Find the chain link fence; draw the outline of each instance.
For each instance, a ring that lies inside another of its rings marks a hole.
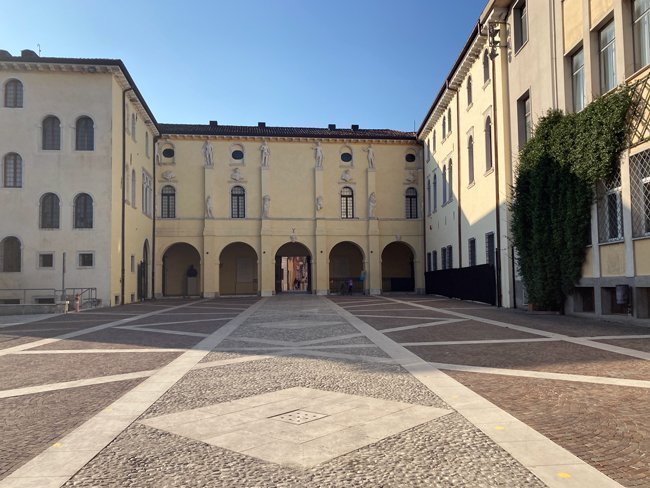
[[[631,198],[632,221],[633,237],[639,237],[650,236],[650,149],[643,152],[630,156],[630,176]]]

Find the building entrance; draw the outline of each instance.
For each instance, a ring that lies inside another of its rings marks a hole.
[[[275,257],[275,289],[276,293],[289,292],[304,292],[311,293],[312,289],[311,278],[311,253],[307,247],[299,243],[287,243],[278,250]]]

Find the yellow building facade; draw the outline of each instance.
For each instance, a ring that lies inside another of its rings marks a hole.
[[[156,291],[163,295],[198,294],[209,296],[240,294],[270,295],[284,291],[307,291],[319,294],[348,292],[351,281],[352,291],[373,294],[389,291],[422,291],[422,202],[419,188],[422,177],[421,152],[413,134],[382,130],[328,128],[323,129],[267,127],[263,122],[254,127],[222,126],[214,121],[207,125],[161,125],[162,137],[158,143],[159,162],[156,255],[161,256],[156,269]],[[302,264],[299,278],[288,281],[289,272],[287,258],[298,258]],[[191,264],[199,271],[196,281],[187,282],[187,271]]]

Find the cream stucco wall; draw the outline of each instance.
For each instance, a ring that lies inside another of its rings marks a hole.
[[[93,73],[16,71],[0,70],[0,84],[11,78],[19,79],[24,85],[24,108],[0,108],[0,153],[17,152],[23,159],[23,188],[0,188],[0,205],[3,217],[0,221],[0,239],[12,235],[18,237],[22,244],[22,271],[18,273],[0,273],[0,288],[62,288],[62,254],[66,253],[65,287],[95,287],[104,304],[110,303],[110,275],[111,259],[109,251],[111,240],[111,176],[112,150],[111,75]],[[60,229],[39,229],[39,199],[46,192],[53,192],[60,197]],[[73,229],[73,200],[77,193],[89,193],[93,199],[94,222],[93,229]],[[82,115],[91,116],[95,126],[95,151],[75,151],[75,120]],[[41,150],[42,120],[49,115],[55,115],[61,120],[61,150]],[[54,269],[38,269],[38,256],[40,252],[54,252]],[[94,252],[94,266],[90,268],[78,268],[77,252]]]

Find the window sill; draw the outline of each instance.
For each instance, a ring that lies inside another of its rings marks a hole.
[[[94,227],[84,228],[75,228],[73,227],[72,231],[83,231],[81,232],[93,231],[94,229]]]
[[[475,184],[475,181],[473,181],[469,183],[467,187],[467,189],[470,189],[475,186],[476,182]]]
[[[615,239],[611,239],[603,242],[599,242],[598,244],[599,246],[603,246],[619,244],[624,243],[625,238],[619,238]]]
[[[484,177],[486,177],[493,173],[494,173],[494,167],[491,167],[491,168],[487,170],[484,174]]]
[[[637,236],[632,238],[633,241],[641,240],[650,239],[650,233],[648,233],[646,234],[641,236]]]
[[[484,82],[484,84],[482,88],[484,91],[491,83],[491,78],[488,78],[488,80]]]
[[[529,40],[528,38],[522,45],[517,48],[516,48],[514,56],[516,57],[525,47],[528,44]]]
[[[468,105],[466,109],[467,113],[468,112],[473,108],[473,102],[469,104]]]

